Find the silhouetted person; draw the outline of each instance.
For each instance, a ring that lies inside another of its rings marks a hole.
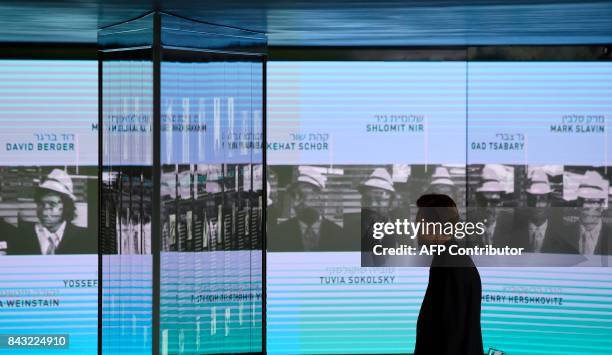
[[[434,254],[430,270],[428,285],[418,318],[416,336],[415,355],[429,354],[434,355],[483,355],[483,347],[480,321],[481,303],[481,280],[477,270],[469,256],[453,256],[446,251],[438,255]],[[418,209],[417,222],[439,222],[443,224],[447,222],[455,223],[460,219],[456,205],[452,199],[446,195],[428,194],[420,197],[417,202]],[[423,245],[444,244],[448,247],[456,242],[454,237],[432,232],[428,234],[419,235],[419,242]]]

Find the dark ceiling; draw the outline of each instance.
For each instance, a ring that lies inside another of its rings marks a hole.
[[[170,1],[122,0],[14,1],[0,1],[0,42],[96,43],[97,28],[127,20],[156,9],[199,20],[267,32],[270,45],[297,46],[346,46],[461,45],[512,44],[612,44],[612,1],[517,1],[507,0],[501,1],[397,0],[370,1],[348,0],[310,1],[221,0],[215,1],[178,0]]]

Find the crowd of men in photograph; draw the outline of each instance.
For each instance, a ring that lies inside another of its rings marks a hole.
[[[596,169],[588,170],[582,176],[575,192],[577,198],[565,206],[551,206],[553,190],[548,172],[543,169],[529,169],[524,193],[525,203],[509,208],[502,205],[508,191],[494,166],[484,165],[480,170],[479,180],[474,192],[475,200],[469,202],[464,218],[469,221],[485,221],[486,231],[481,237],[466,242],[474,246],[518,247],[529,253],[607,255],[612,252],[611,222],[609,217],[612,206],[607,203],[612,197],[609,181]],[[323,212],[327,192],[325,169],[313,166],[293,166],[292,181],[285,187],[290,201],[290,218],[282,220],[273,212],[268,215],[267,238],[269,251],[356,251],[361,249],[361,242],[374,222],[392,221],[396,218],[410,218],[410,211],[397,211],[397,200],[400,196],[389,167],[372,167],[371,174],[354,188],[359,192],[361,209],[360,213],[345,213],[341,223],[334,222]],[[455,197],[457,186],[446,167],[440,165],[435,170],[423,192],[443,194]],[[271,198],[269,185],[268,207],[273,211],[277,202]]]

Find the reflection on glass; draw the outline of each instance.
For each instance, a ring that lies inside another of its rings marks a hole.
[[[152,62],[140,58],[147,57],[147,52],[128,52],[114,54],[120,59],[105,54],[103,65],[103,168],[101,226],[101,242],[103,258],[103,311],[102,315],[103,353],[110,354],[125,352],[152,352],[152,258],[151,254],[152,174]]]
[[[161,98],[162,125],[161,132],[161,317],[160,324],[161,340],[160,349],[162,353],[232,353],[261,351],[261,301],[262,189],[261,138],[254,139],[255,134],[262,132],[261,110],[262,78],[261,63],[237,61],[220,56],[201,61],[168,60],[162,63]]]

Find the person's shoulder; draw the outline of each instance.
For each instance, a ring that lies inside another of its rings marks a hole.
[[[326,218],[323,218],[322,221],[322,225],[321,223],[322,228],[324,228],[328,229],[332,231],[341,231],[342,229],[339,225],[332,221]]]
[[[12,244],[16,234],[17,228],[10,224],[0,219],[0,252],[8,248],[8,244]]]
[[[35,227],[36,223],[27,221],[20,221],[15,229],[15,234],[19,235],[19,239],[23,239],[26,235],[36,236],[36,231]]]
[[[572,223],[561,220],[549,220],[544,243],[542,247],[542,252],[555,253],[560,253],[579,254],[579,236],[580,232],[579,225],[577,222]]]
[[[337,224],[329,219],[323,218],[321,225],[321,245],[320,247],[321,251],[341,251],[360,250],[359,237],[352,240],[348,236],[344,234],[342,228]]]
[[[8,233],[15,230],[17,228],[11,224],[4,221],[5,220],[0,219],[0,236],[1,238],[4,233]]]
[[[362,213],[358,212],[350,212],[352,213],[347,213],[343,214],[343,219],[344,223],[354,223],[358,224],[361,222],[362,218]]]
[[[86,233],[88,230],[88,228],[81,227],[76,225],[72,223],[67,223],[66,227],[67,231],[68,229],[72,231],[82,233]]]
[[[267,247],[269,251],[301,251],[302,246],[301,245],[298,222],[296,218],[291,218],[276,225],[268,230]]]
[[[69,239],[75,238],[82,242],[89,241],[87,242],[92,242],[98,238],[95,238],[98,233],[90,229],[78,226],[72,223],[67,223],[64,236]]]
[[[10,236],[7,235],[5,240],[8,244],[8,250],[9,254],[18,255],[36,255],[41,253],[37,235],[36,234],[34,222],[20,221],[17,227],[12,227],[10,230]]]
[[[19,221],[18,224],[17,229],[31,229],[33,230],[36,224],[35,222],[25,221]]]
[[[515,225],[519,221],[526,221],[526,215],[524,215],[522,211],[514,211],[507,209],[503,209],[498,212],[497,218],[497,224],[505,226],[511,225]]]
[[[277,224],[276,227],[276,229],[281,230],[291,228],[296,228],[294,227],[298,226],[298,219],[295,217],[294,217],[287,219],[287,220]]]
[[[321,222],[321,230],[323,230],[327,233],[329,233],[334,234],[343,232],[342,231],[342,227],[339,226],[339,225],[332,221],[326,218],[323,218]]]
[[[434,257],[432,261],[432,269],[442,270],[444,272],[448,273],[452,273],[456,272],[460,273],[464,272],[466,268],[475,268],[475,265],[473,261],[469,256],[465,255],[452,255],[447,252],[441,254]]]
[[[71,223],[67,223],[62,241],[56,252],[58,254],[92,254],[97,253],[97,243],[98,239],[96,237],[97,233],[93,232],[89,229],[78,226]]]

